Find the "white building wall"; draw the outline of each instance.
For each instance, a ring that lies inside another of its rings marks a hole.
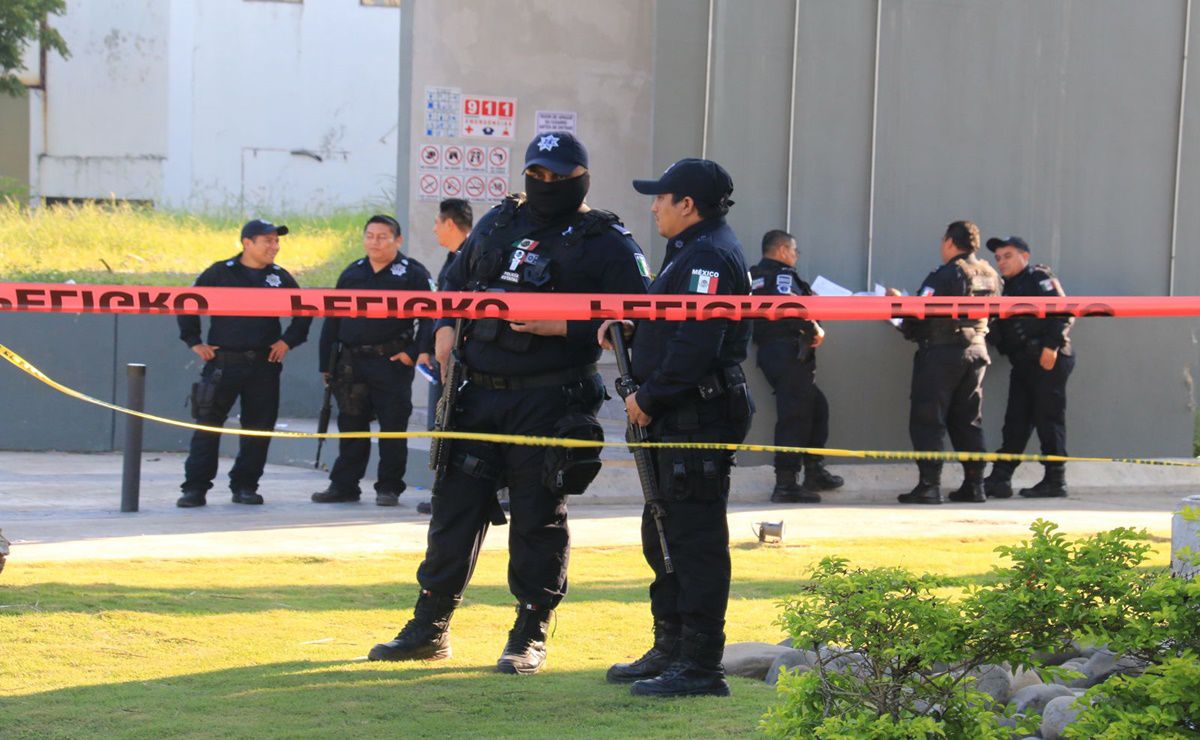
[[[297,212],[323,212],[392,202],[395,181],[399,11],[393,7],[363,6],[359,0],[307,0],[301,3],[254,0],[72,0],[57,25],[73,51],[69,61],[51,57],[44,107],[37,98],[31,120],[33,194],[48,197],[109,197],[152,200],[165,207],[211,212],[253,212],[277,216]]]

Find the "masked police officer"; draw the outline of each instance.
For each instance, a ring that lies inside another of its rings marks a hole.
[[[1065,437],[1066,384],[1076,362],[1068,334],[1075,319],[1069,317],[993,319],[988,339],[1012,362],[1001,453],[1022,454],[1032,432],[1036,428],[1043,455],[1067,456]],[[1003,296],[1065,296],[1062,285],[1048,266],[1040,265],[1030,266],[1030,246],[1020,237],[1011,236],[1005,239],[989,239],[986,246],[994,255],[1004,281]],[[1033,487],[1020,490],[1020,496],[1034,498],[1066,497],[1065,463],[1044,463],[1044,478]],[[1019,462],[997,461],[985,482],[986,495],[997,498],[1012,497],[1011,476]]]
[[[421,588],[413,616],[394,640],[371,649],[370,660],[431,660],[450,656],[449,622],[469,580],[490,522],[503,522],[495,492],[507,485],[511,512],[509,588],[517,600],[516,618],[496,667],[502,673],[536,674],[546,659],[547,630],[554,609],[566,593],[569,546],[566,495],[582,493],[599,470],[599,449],[576,450],[455,440],[450,447],[450,467],[434,495],[426,556],[416,575]],[[639,247],[613,214],[588,208],[583,202],[589,189],[588,154],[582,143],[570,133],[552,132],[536,136],[525,151],[525,198],[511,196],[479,220],[449,270],[442,287],[452,291],[645,293],[649,271]],[[465,326],[463,343],[454,350],[467,369],[453,424],[454,430],[514,435],[591,438],[603,433],[594,417],[606,393],[595,363],[601,354],[595,338],[600,321],[478,319]],[[438,361],[446,369],[454,339],[453,321],[439,321],[436,338]]]
[[[827,399],[815,382],[816,350],[824,341],[825,332],[818,322],[801,319],[755,320],[752,339],[757,346],[757,363],[775,392],[777,414],[774,438],[774,445],[794,447],[823,447],[828,440],[829,410]],[[752,294],[769,296],[786,295],[813,296],[811,288],[795,271],[798,255],[795,238],[783,230],[770,230],[764,236],[762,242],[763,259],[751,269]],[[833,475],[824,467],[822,455],[777,452],[774,462],[776,483],[770,499],[775,503],[816,503],[822,501],[819,492],[839,488],[844,482],[840,476]],[[798,485],[797,479],[801,468],[804,472],[803,485]]]
[[[289,351],[306,341],[312,318],[295,316],[283,332],[278,317],[211,317],[207,342],[202,341],[200,316],[181,316],[177,317],[181,339],[205,362],[199,383],[194,384],[191,402],[193,416],[201,425],[222,427],[234,403],[240,400],[240,421],[243,429],[273,430],[278,415],[281,363]],[[289,272],[273,262],[279,250],[279,237],[288,234],[288,227],[251,219],[241,230],[242,253],[212,265],[195,280],[195,287],[299,288]],[[199,431],[193,434],[177,507],[188,508],[204,506],[218,468],[219,434]],[[257,491],[268,453],[270,437],[240,436],[239,452],[229,475],[233,503],[262,505],[263,499]]]
[[[934,318],[921,320],[905,318],[900,328],[906,338],[919,344],[914,357],[911,391],[910,435],[915,451],[941,451],[947,430],[954,449],[961,452],[984,452],[985,446],[982,425],[982,383],[990,358],[986,349],[987,319]],[[940,245],[943,265],[928,275],[919,290],[919,296],[996,296],[1000,294],[1000,278],[991,266],[976,256],[980,245],[978,227],[970,221],[955,221],[948,226]],[[912,491],[897,498],[904,504],[943,504],[940,488],[942,465],[941,461],[918,461],[919,481]],[[986,503],[982,462],[963,462],[964,483],[948,497],[953,502]],[[893,288],[888,294],[899,295]]]
[[[429,361],[424,351],[432,331],[432,320],[396,319],[327,318],[323,324],[320,339],[320,370],[326,383],[332,383],[338,407],[337,425],[340,432],[369,431],[371,418],[378,418],[381,432],[406,431],[412,410],[411,396],[415,364]],[[427,269],[417,261],[400,252],[403,240],[400,224],[391,216],[375,215],[365,225],[363,239],[366,256],[350,264],[338,278],[336,289],[426,291],[434,287]],[[339,454],[331,470],[329,488],[311,495],[314,503],[352,502],[360,500],[360,482],[367,470],[371,445],[369,439],[339,439]],[[376,490],[376,505],[395,506],[406,488],[407,440],[380,438]]]
[[[648,506],[642,520],[643,552],[656,577],[649,588],[655,636],[653,647],[637,661],[611,666],[606,677],[611,682],[632,682],[631,693],[648,696],[730,695],[722,664],[725,618],[730,582],[729,541],[726,510],[734,454],[724,450],[663,449],[654,451],[656,478],[665,507],[665,537],[675,572],[666,572],[656,527]],[[746,436],[754,409],[740,363],[747,357],[751,323],[718,319],[699,321],[639,321],[633,334],[632,371],[640,390],[625,399],[630,421],[648,428],[652,441],[740,443]],[[655,196],[652,211],[660,234],[669,240],[663,265],[649,292],[655,294],[749,295],[750,282],[741,244],[725,219],[734,185],[728,173],[714,161],[686,158],[669,167],[659,180],[635,180],[636,191]]]

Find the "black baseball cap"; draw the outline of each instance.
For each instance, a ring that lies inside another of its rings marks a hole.
[[[712,205],[723,202],[730,206],[734,203],[727,198],[734,190],[732,179],[728,172],[717,163],[706,159],[686,158],[676,162],[667,168],[658,180],[634,180],[632,184],[637,192],[647,195],[671,193],[677,196],[689,196],[698,203],[705,205]]]
[[[289,233],[288,227],[284,225],[276,225],[268,221],[258,219],[254,219],[246,223],[242,228],[240,238],[245,239],[252,239],[258,236],[273,233],[282,236]]]
[[[1014,247],[1027,254],[1031,251],[1028,245],[1022,238],[1015,236],[1010,236],[1005,238],[991,238],[986,243],[987,249],[993,253],[998,249],[1002,247]]]
[[[524,166],[527,170],[530,166],[540,165],[561,176],[569,175],[578,165],[588,169],[588,153],[583,144],[570,132],[547,132],[535,136],[526,149]]]

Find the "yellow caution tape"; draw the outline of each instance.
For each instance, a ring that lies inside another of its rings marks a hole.
[[[432,431],[376,432],[372,431],[319,433],[215,427],[177,420],[130,409],[94,398],[55,381],[8,347],[0,343],[0,356],[35,379],[70,397],[120,413],[172,426],[201,431],[242,436],[317,439],[351,439],[372,438],[395,439],[426,438],[456,439],[504,444],[579,448],[596,447],[709,449],[714,450],[812,454],[833,457],[882,460],[912,460],[955,462],[984,462],[1007,461],[1030,462],[1108,462],[1159,466],[1200,467],[1200,462],[1141,458],[1087,457],[999,453],[890,451],[795,447],[746,443],[692,442],[657,442],[595,441],[564,438],[455,431],[438,432]]]

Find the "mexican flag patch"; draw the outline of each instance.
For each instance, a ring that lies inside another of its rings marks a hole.
[[[705,294],[716,294],[719,280],[719,272],[700,269],[692,269],[688,289],[691,292]]]
[[[634,256],[637,267],[639,272],[642,277],[647,278],[651,277],[650,271],[646,260],[643,254],[637,252]]]

